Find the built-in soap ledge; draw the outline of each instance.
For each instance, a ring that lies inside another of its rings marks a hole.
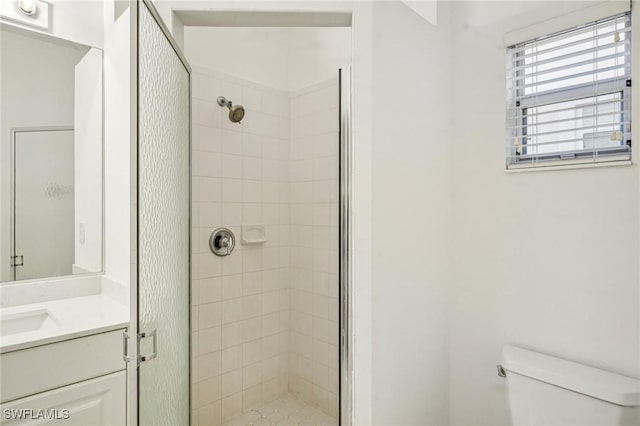
[[[241,228],[242,236],[241,240],[243,245],[262,244],[266,243],[267,241],[265,226],[264,224],[243,224]]]

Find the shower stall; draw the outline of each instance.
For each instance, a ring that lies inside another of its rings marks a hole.
[[[141,424],[339,424],[341,414],[347,423],[349,406],[348,307],[348,244],[350,71],[349,16],[333,26],[306,27],[291,20],[291,14],[280,15],[281,26],[262,27],[253,20],[242,25],[247,14],[235,13],[232,26],[205,24],[216,11],[175,13],[185,23],[182,46],[175,41],[151,2],[137,2],[136,35],[136,94],[131,98],[137,114],[134,202],[137,206],[135,251],[137,256],[133,295],[136,321],[128,336],[137,336],[138,345],[129,345],[130,373],[137,372],[137,400],[130,408],[130,416]],[[251,56],[252,51],[267,48],[273,55]]]

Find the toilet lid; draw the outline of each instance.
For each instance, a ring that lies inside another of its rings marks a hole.
[[[515,373],[612,403],[623,406],[640,406],[640,380],[596,368],[552,356],[512,346],[504,346],[502,353],[502,367],[509,372]]]

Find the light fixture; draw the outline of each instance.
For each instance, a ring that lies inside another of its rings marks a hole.
[[[18,3],[19,10],[25,15],[28,16],[32,16],[36,14],[38,10],[37,4],[36,0],[19,0]]]

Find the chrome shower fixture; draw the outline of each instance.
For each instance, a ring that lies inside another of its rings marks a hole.
[[[239,123],[243,118],[245,114],[245,108],[241,105],[233,105],[231,101],[227,100],[224,96],[220,96],[216,99],[219,106],[224,107],[226,106],[229,110],[229,118],[231,122],[235,123]]]

